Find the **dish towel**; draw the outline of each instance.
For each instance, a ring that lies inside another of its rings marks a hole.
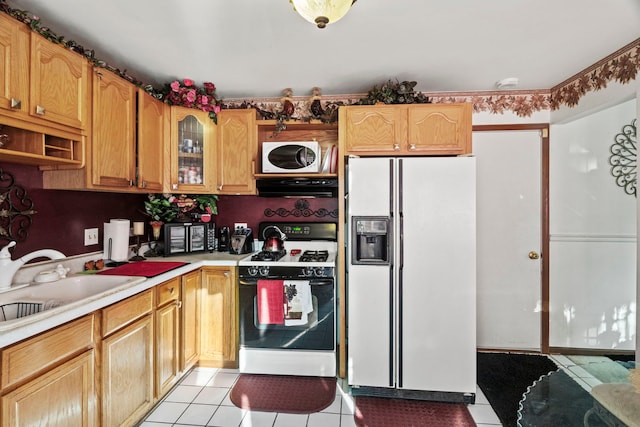
[[[308,314],[313,311],[313,306],[311,290],[309,281],[289,280],[284,281],[285,302],[288,304],[285,311],[285,325],[289,326],[300,325],[305,325],[308,321]]]
[[[258,320],[259,324],[284,324],[284,281],[280,280],[257,280],[257,300]]]

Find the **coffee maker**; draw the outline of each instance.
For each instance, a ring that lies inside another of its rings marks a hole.
[[[228,252],[230,248],[230,230],[228,226],[219,226],[218,245],[218,252]]]

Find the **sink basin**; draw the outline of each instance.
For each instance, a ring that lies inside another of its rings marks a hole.
[[[115,292],[121,289],[146,280],[144,277],[105,275],[87,275],[81,274],[71,276],[52,282],[32,285],[4,293],[0,295],[0,322],[12,320],[33,315],[51,309]]]

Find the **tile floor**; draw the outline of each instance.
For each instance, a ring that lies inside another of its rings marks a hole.
[[[167,427],[171,426],[182,427],[208,426],[225,427],[355,427],[353,416],[353,402],[351,396],[342,391],[339,380],[334,403],[321,412],[307,415],[248,411],[239,409],[230,401],[229,392],[239,375],[237,370],[231,370],[207,368],[193,368],[180,382],[147,416],[139,427]],[[469,410],[476,422],[478,427],[501,426],[497,417],[481,391],[477,388],[476,403],[469,406]]]
[[[147,416],[139,427],[167,427],[171,426],[182,427],[210,426],[223,427],[354,427],[352,398],[341,389],[339,380],[334,403],[321,412],[308,415],[247,411],[238,408],[229,400],[229,392],[239,374],[237,370],[231,370],[208,368],[195,368],[181,380],[181,381]],[[467,406],[478,427],[501,426],[500,422],[481,390],[477,388],[476,404]],[[557,355],[550,357],[587,391],[601,382],[566,357]]]

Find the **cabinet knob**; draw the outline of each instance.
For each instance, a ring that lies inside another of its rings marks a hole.
[[[230,276],[229,272],[225,272],[222,274],[226,277],[229,277]]]
[[[15,98],[11,98],[10,103],[10,107],[13,109],[21,109],[21,100]]]
[[[40,115],[44,115],[46,111],[45,107],[38,105],[36,107],[36,114]]]
[[[146,188],[147,186],[147,185],[146,181],[142,181],[141,186],[141,188]]]
[[[182,306],[182,301],[178,300],[179,301],[175,301],[177,302],[175,303],[178,308],[181,308]]]
[[[178,188],[178,184],[174,184],[176,183],[172,184],[172,188],[173,190],[177,190]]]
[[[396,143],[395,143],[393,147],[393,149],[397,151],[398,150],[400,149],[400,144]]]
[[[133,180],[130,180],[129,182],[129,186],[131,187],[135,186],[135,184]]]
[[[412,143],[413,144],[410,144],[409,148],[410,150],[414,150],[416,149],[416,145]]]
[[[220,185],[216,188],[221,191],[223,189],[223,185]]]

